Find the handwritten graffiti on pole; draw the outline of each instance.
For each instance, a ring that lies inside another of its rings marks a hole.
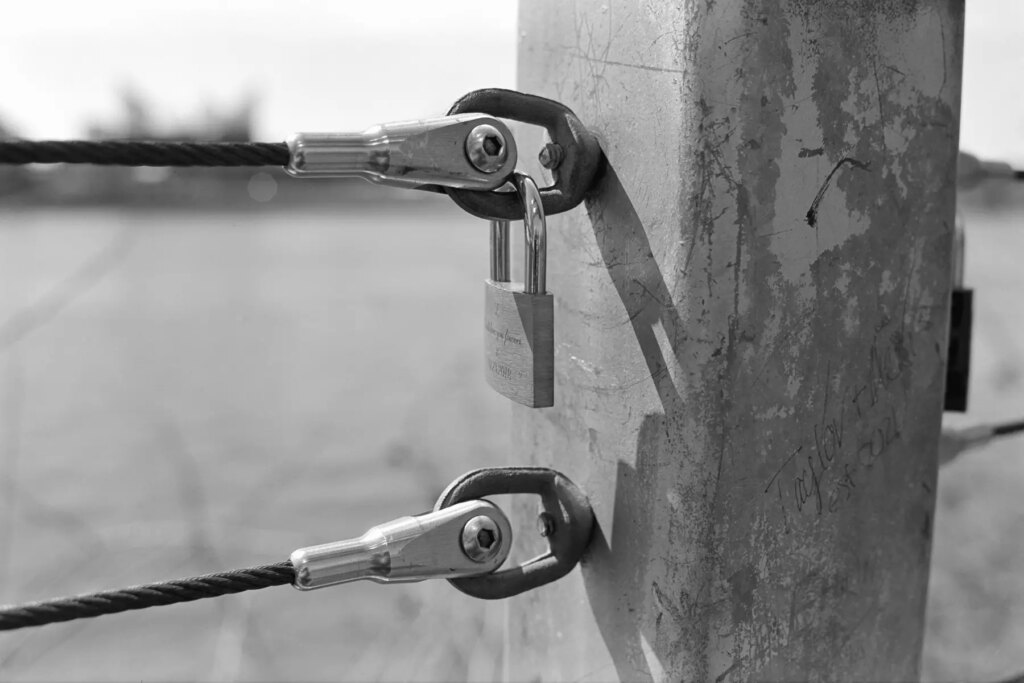
[[[796,445],[766,484],[764,493],[777,499],[788,533],[790,515],[811,513],[817,516],[838,511],[845,503],[853,498],[859,486],[863,486],[869,472],[902,436],[903,416],[892,398],[913,359],[913,350],[904,331],[901,327],[884,338],[876,338],[869,351],[866,376],[862,382],[833,393],[830,372],[827,379],[822,416],[802,442]]]

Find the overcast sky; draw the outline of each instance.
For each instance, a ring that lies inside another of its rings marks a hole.
[[[25,137],[69,137],[82,134],[87,120],[110,119],[119,112],[118,90],[130,84],[160,109],[165,120],[194,118],[208,101],[219,107],[238,102],[248,90],[258,93],[257,136],[277,141],[298,130],[358,130],[376,123],[444,114],[455,99],[473,89],[492,85],[515,86],[516,3],[473,0],[413,1],[378,0],[373,2],[282,0],[144,2],[140,0],[88,0],[83,2],[35,0],[5,8],[0,27],[0,113]]]
[[[194,119],[206,102],[226,107],[251,90],[259,95],[255,133],[262,139],[278,140],[298,130],[357,130],[377,122],[442,114],[457,97],[480,86],[515,86],[516,4],[515,0],[379,0],[372,2],[293,0],[265,0],[144,2],[140,0],[33,1],[6,8],[0,28],[0,114],[25,137],[74,137],[82,134],[89,120],[110,120],[119,113],[118,89],[130,84],[157,106],[162,120]],[[969,0],[967,27],[961,146],[976,153],[1024,165],[1024,89],[1018,85],[1024,66],[1024,1],[1018,0]]]

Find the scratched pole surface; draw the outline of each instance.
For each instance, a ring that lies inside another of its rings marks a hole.
[[[520,87],[568,103],[602,138],[611,166],[595,198],[583,209],[550,220],[549,286],[556,299],[556,406],[546,410],[514,409],[514,454],[564,470],[591,494],[600,526],[582,572],[511,602],[508,639],[510,680],[915,680],[919,672],[943,389],[961,70],[963,3],[946,0],[610,2],[523,0],[520,19]]]

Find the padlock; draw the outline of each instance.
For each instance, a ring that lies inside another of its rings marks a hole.
[[[540,193],[535,182],[528,175],[516,172],[513,181],[524,208],[525,261],[523,283],[510,283],[509,262],[509,221],[494,220],[491,224],[491,276],[485,283],[485,374],[489,385],[504,396],[529,407],[551,407],[554,403],[553,296],[546,291],[546,222]]]
[[[964,287],[965,232],[962,218],[958,214],[955,224],[953,263],[953,283],[946,371],[946,381],[944,403],[944,411],[966,412],[968,392],[973,310],[973,290]]]

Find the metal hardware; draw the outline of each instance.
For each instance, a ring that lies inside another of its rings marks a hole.
[[[298,549],[292,553],[290,559],[295,568],[295,588],[309,590],[362,579],[383,583],[420,581],[425,579],[466,577],[490,572],[498,568],[507,558],[512,540],[512,532],[508,519],[501,510],[488,501],[467,499],[459,504],[416,516],[407,516],[373,527],[359,538]],[[474,559],[464,547],[465,530],[472,523],[493,533],[493,542]]]
[[[505,124],[489,116],[473,113],[417,121],[382,124],[360,133],[296,133],[286,141],[292,157],[285,171],[295,177],[361,177],[376,183],[408,188],[435,189],[439,187],[469,191],[495,190],[505,184],[517,164],[517,152],[513,136]]]
[[[554,326],[553,295],[546,291],[546,222],[541,197],[534,181],[527,175],[515,172],[513,180],[522,204],[525,244],[524,283],[508,282],[508,232],[507,221],[491,221],[491,278],[485,281],[485,345],[485,378],[489,385],[503,395],[526,406],[536,408],[549,407],[554,404]]]
[[[496,282],[508,282],[510,278],[510,247],[509,236],[510,222],[506,220],[491,220],[490,225],[490,279]]]
[[[964,452],[987,444],[997,438],[1024,433],[1024,420],[1017,420],[1008,422],[977,425],[961,429],[943,428],[940,435],[939,448],[939,463],[940,467],[950,463]]]
[[[480,515],[469,520],[463,528],[461,539],[463,552],[474,562],[485,562],[496,554],[501,548],[501,530],[489,516]]]
[[[542,149],[538,156],[538,160],[544,168],[551,170],[555,169],[560,165],[564,155],[564,151],[562,147],[555,143],[548,143]]]
[[[289,557],[295,571],[294,587],[304,591],[364,579],[382,583],[418,581],[433,578],[446,578],[463,593],[486,599],[506,598],[557,580],[572,570],[586,549],[595,522],[587,497],[564,475],[552,469],[540,467],[479,468],[458,478],[444,490],[431,512],[402,518],[373,527],[359,538],[298,549]],[[488,495],[533,494],[540,496],[542,507],[536,531],[548,541],[549,551],[517,567],[495,572],[508,557],[514,536],[508,519],[498,507],[482,498]]]
[[[529,175],[516,172],[512,177],[521,202],[520,210],[524,221],[525,250],[524,271],[524,292],[535,294],[542,294],[546,292],[547,231],[542,199],[536,184]],[[508,282],[510,278],[510,257],[509,220],[490,220],[490,279],[495,282]]]
[[[560,103],[545,98],[505,89],[486,89],[472,92],[459,99],[449,111],[449,115],[477,112],[544,127],[552,142],[563,150],[563,158],[551,167],[554,185],[539,190],[545,214],[552,215],[568,211],[581,203],[594,184],[604,160],[597,138],[587,130],[572,111]],[[444,190],[464,210],[481,218],[515,220],[520,218],[522,209],[514,194],[498,192],[480,193],[449,187]],[[555,158],[549,149],[549,160]]]
[[[968,405],[968,399],[973,311],[973,290],[964,287],[965,231],[962,216],[958,214],[955,221],[953,249],[953,262],[951,302],[944,400],[944,411],[966,412]]]
[[[587,498],[573,482],[559,472],[545,467],[505,467],[474,470],[455,480],[441,495],[433,509],[438,511],[484,496],[510,494],[535,494],[540,496],[544,514],[549,515],[552,521],[549,533],[545,536],[549,546],[548,552],[517,567],[483,575],[449,578],[450,583],[465,594],[484,599],[500,599],[510,597],[557,580],[570,572],[581,558],[589,542],[594,525],[594,516]]]
[[[505,138],[499,130],[490,124],[482,124],[473,128],[466,140],[466,155],[474,167],[486,173],[494,173],[501,169],[507,157],[507,147]]]
[[[513,175],[513,180],[521,201],[524,218],[525,251],[524,272],[524,291],[529,294],[546,294],[547,233],[546,228],[546,214],[543,206],[541,194],[536,184],[530,176],[518,172]]]
[[[543,537],[548,537],[554,532],[556,523],[554,517],[549,513],[543,511],[538,514],[537,525],[538,533]]]

